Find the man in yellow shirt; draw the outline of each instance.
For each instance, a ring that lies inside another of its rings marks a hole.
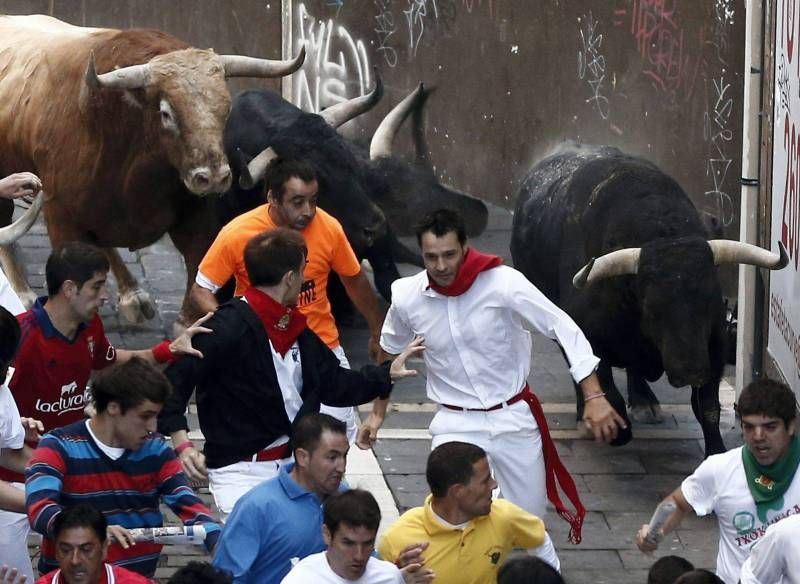
[[[339,221],[317,206],[319,187],[315,168],[307,161],[276,158],[271,162],[266,172],[267,203],[237,217],[224,226],[201,262],[190,296],[196,308],[204,313],[216,310],[218,303],[214,293],[234,276],[236,284],[235,295],[241,296],[250,285],[244,263],[244,248],[251,238],[265,231],[279,227],[287,227],[300,232],[306,240],[308,255],[298,307],[307,318],[309,327],[332,349],[344,367],[350,367],[341,345],[327,294],[327,284],[331,269],[338,274],[349,297],[367,321],[370,330],[369,353],[372,360],[377,360],[379,353],[378,341],[383,321],[376,295],[368,281]],[[355,415],[353,409],[323,406],[323,411],[347,423],[351,444],[356,438]]]
[[[387,530],[378,547],[381,559],[404,564],[419,561],[419,555],[408,551],[416,544],[425,566],[433,571],[436,582],[458,582],[462,584],[481,584],[495,581],[498,570],[511,550],[518,548],[535,549],[545,541],[545,527],[541,519],[503,499],[492,500],[492,491],[497,485],[491,474],[486,452],[478,446],[461,442],[447,442],[435,448],[428,457],[426,476],[431,492],[423,506],[409,510]]]

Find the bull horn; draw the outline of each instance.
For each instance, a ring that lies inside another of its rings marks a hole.
[[[7,246],[13,244],[27,232],[35,222],[40,211],[45,197],[43,192],[37,196],[24,214],[15,222],[7,226],[0,229],[0,246]]]
[[[268,147],[251,160],[247,165],[243,165],[240,172],[239,185],[245,189],[251,189],[264,178],[266,169],[270,162],[278,156],[276,152],[272,147]],[[239,150],[240,156],[243,156]]]
[[[377,129],[372,139],[370,146],[370,159],[374,160],[378,158],[391,156],[392,152],[392,142],[401,125],[412,110],[417,100],[423,93],[424,87],[421,82],[418,87],[391,110],[383,120]]]
[[[592,258],[573,278],[573,287],[580,289],[589,283],[615,276],[637,274],[641,248],[625,248],[608,253],[598,258]]]
[[[149,64],[134,65],[118,69],[99,75],[97,75],[94,51],[92,51],[90,57],[85,76],[86,85],[92,88],[103,87],[115,89],[137,89],[142,88],[148,85],[150,77],[150,68]]]
[[[261,77],[266,78],[286,76],[291,74],[298,70],[303,64],[306,54],[305,48],[303,46],[295,59],[285,60],[270,60],[238,55],[221,55],[220,57],[223,63],[226,77]]]
[[[345,123],[370,110],[376,105],[381,98],[383,93],[383,86],[381,78],[376,73],[376,80],[374,89],[368,94],[339,103],[324,110],[319,114],[326,122],[334,128],[338,128]]]
[[[773,270],[783,269],[789,262],[788,254],[782,242],[778,241],[779,253],[775,253],[754,245],[732,240],[709,240],[708,244],[713,254],[715,265],[730,264],[746,264]]]

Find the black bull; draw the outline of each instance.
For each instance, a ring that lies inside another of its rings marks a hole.
[[[678,184],[650,162],[626,155],[613,147],[583,148],[571,146],[537,164],[525,178],[519,193],[513,223],[511,251],[515,266],[578,323],[601,361],[597,374],[611,404],[628,421],[624,400],[614,384],[611,367],[619,367],[627,370],[629,400],[632,408],[657,408],[657,400],[646,382],[658,380],[665,371],[672,386],[692,386],[691,407],[703,430],[707,455],[725,451],[719,428],[720,410],[719,389],[724,363],[724,306],[716,265],[723,263],[747,263],[775,269],[785,265],[785,252],[780,256],[737,242],[708,239],[706,228],[691,200]],[[576,385],[579,420],[583,414],[583,397]],[[615,442],[621,445],[632,437],[627,430]]]
[[[304,112],[272,91],[252,90],[241,93],[234,100],[224,135],[224,145],[234,173],[234,186],[220,200],[219,213],[223,222],[262,203],[264,199],[263,181],[253,186],[239,184],[247,162],[269,147],[279,156],[309,159],[318,170],[320,189],[319,205],[340,221],[359,259],[367,259],[372,267],[376,285],[383,297],[390,301],[390,285],[399,275],[395,261],[421,265],[419,254],[404,247],[394,233],[408,234],[410,226],[423,214],[439,207],[450,207],[463,212],[471,235],[477,235],[485,228],[488,216],[486,205],[479,200],[439,184],[429,166],[422,163],[406,163],[391,154],[390,145],[400,125],[409,114],[419,112],[428,96],[421,86],[393,109],[375,133],[373,140],[382,143],[382,148],[372,147],[369,152],[342,137],[335,128],[343,123]],[[380,98],[382,89],[379,79],[372,97],[348,111],[347,119],[369,110]]]

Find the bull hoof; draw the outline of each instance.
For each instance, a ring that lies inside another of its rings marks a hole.
[[[140,323],[155,317],[156,311],[148,293],[140,288],[127,291],[119,296],[119,311],[128,322],[135,323]]]
[[[652,403],[654,404],[638,405],[632,406],[630,409],[630,418],[637,423],[650,424],[662,424],[664,421],[662,410],[659,403]]]

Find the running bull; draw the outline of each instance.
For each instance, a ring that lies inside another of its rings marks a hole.
[[[656,411],[658,401],[646,382],[657,380],[665,371],[671,386],[692,386],[691,406],[704,434],[706,456],[726,450],[719,429],[719,386],[724,364],[724,305],[716,265],[739,262],[779,270],[788,262],[784,249],[780,255],[740,242],[708,239],[707,231],[693,203],[677,182],[646,160],[629,156],[612,147],[579,148],[570,144],[536,165],[524,180],[518,196],[512,230],[511,252],[515,267],[577,321],[602,361],[597,373],[613,407],[628,420],[624,401],[614,384],[611,367],[626,368],[631,408]],[[578,418],[582,418],[583,402],[578,392]],[[617,439],[621,444],[630,439],[629,432]]]
[[[84,240],[105,248],[120,291],[120,311],[133,322],[154,316],[153,304],[128,271],[114,247],[140,248],[152,244],[167,232],[185,259],[189,283],[193,282],[198,264],[216,234],[216,216],[207,195],[227,191],[233,177],[222,147],[222,133],[232,102],[224,79],[235,76],[274,77],[290,74],[302,64],[304,51],[294,61],[272,61],[197,49],[170,35],[156,30],[123,30],[76,27],[45,15],[0,16],[0,177],[17,170],[31,170],[41,177],[45,190],[44,213],[53,245],[69,240]],[[11,249],[3,248],[1,260],[14,289],[30,304],[33,295]],[[13,206],[9,201],[0,203],[0,226],[10,223]]]
[[[409,164],[392,155],[392,142],[403,122],[412,113],[419,114],[428,94],[421,85],[390,111],[374,133],[368,152],[338,134],[336,128],[370,110],[381,99],[382,87],[379,77],[372,93],[333,106],[316,115],[302,111],[272,91],[250,90],[236,96],[225,132],[225,150],[232,162],[235,177],[239,178],[221,200],[221,216],[225,221],[264,202],[263,175],[269,161],[276,156],[301,157],[313,160],[320,173],[320,206],[340,220],[358,258],[367,258],[372,267],[377,288],[386,299],[390,300],[390,284],[399,276],[395,262],[422,264],[418,254],[404,247],[394,233],[409,234],[409,227],[424,213],[440,207],[459,209],[465,217],[470,235],[478,235],[487,225],[488,211],[484,202],[438,183],[428,161],[423,140],[417,139],[417,162]]]

